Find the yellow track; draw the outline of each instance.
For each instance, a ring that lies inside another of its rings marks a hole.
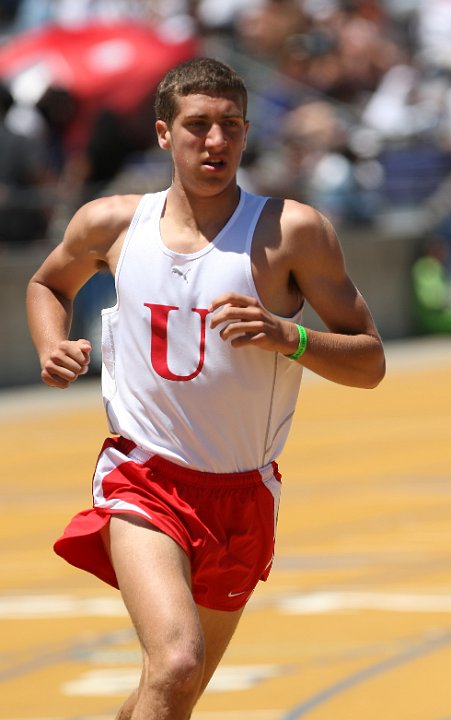
[[[344,388],[307,376],[302,390],[290,441],[280,462],[284,482],[277,546],[277,559],[269,581],[258,588],[210,690],[201,701],[192,720],[450,720],[451,714],[451,341],[412,342],[389,348],[389,374],[379,389],[370,392]],[[95,457],[107,430],[95,380],[82,381],[65,393],[43,388],[0,394],[0,720],[108,720],[135,682],[140,664],[139,650],[118,594],[88,575],[73,569],[51,553],[51,545],[71,515],[90,504],[90,478]]]

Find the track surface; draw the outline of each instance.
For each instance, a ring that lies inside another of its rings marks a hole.
[[[378,389],[370,392],[340,387],[306,375],[290,440],[280,462],[284,480],[275,566],[268,582],[259,586],[222,664],[192,719],[198,720],[451,720],[451,351],[451,340],[443,339],[388,345],[388,377]],[[109,720],[138,679],[140,652],[118,594],[54,556],[50,546],[71,515],[90,504],[90,480],[94,459],[106,432],[97,381],[87,379],[65,392],[40,387],[0,393],[0,720]]]

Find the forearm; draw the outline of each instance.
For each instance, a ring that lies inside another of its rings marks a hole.
[[[68,339],[72,316],[72,302],[66,297],[52,290],[48,286],[32,280],[29,285],[27,295],[27,305],[30,331],[39,357],[41,368],[41,380],[51,387],[66,388],[81,375],[85,374],[88,370],[91,348],[90,341],[83,339],[73,341]]]
[[[44,285],[32,279],[28,285],[27,294],[27,311],[30,333],[40,359],[46,356],[60,342],[68,338],[72,320],[72,302]]]
[[[311,371],[331,381],[345,385],[362,388],[375,388],[383,378],[385,373],[385,358],[382,344],[377,335],[367,334],[343,334],[318,331],[307,328],[307,347],[302,356],[293,362],[298,362]]]
[[[363,311],[358,323],[353,324],[363,330],[352,333],[324,332],[306,328],[307,340],[305,350],[294,362],[300,363],[313,372],[327,379],[340,384],[364,388],[374,388],[382,379],[385,372],[385,362],[383,346],[369,314]],[[234,293],[227,293],[214,299],[210,306],[211,316],[210,325],[211,329],[220,328],[221,338],[236,348],[251,346],[258,347],[264,351],[277,352],[289,357],[298,350],[300,338],[297,324],[289,320],[282,320],[267,310],[254,298]]]

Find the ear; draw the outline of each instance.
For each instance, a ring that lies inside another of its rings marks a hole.
[[[245,150],[247,146],[247,139],[250,125],[249,121],[245,121],[245,131],[243,145],[243,150]]]
[[[171,138],[170,131],[166,123],[162,120],[157,120],[155,124],[158,142],[160,147],[165,150],[169,150],[171,147]]]

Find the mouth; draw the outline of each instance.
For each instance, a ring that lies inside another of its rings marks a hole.
[[[209,158],[202,162],[202,166],[213,170],[218,170],[223,169],[226,165],[225,161],[221,159],[217,159]]]

